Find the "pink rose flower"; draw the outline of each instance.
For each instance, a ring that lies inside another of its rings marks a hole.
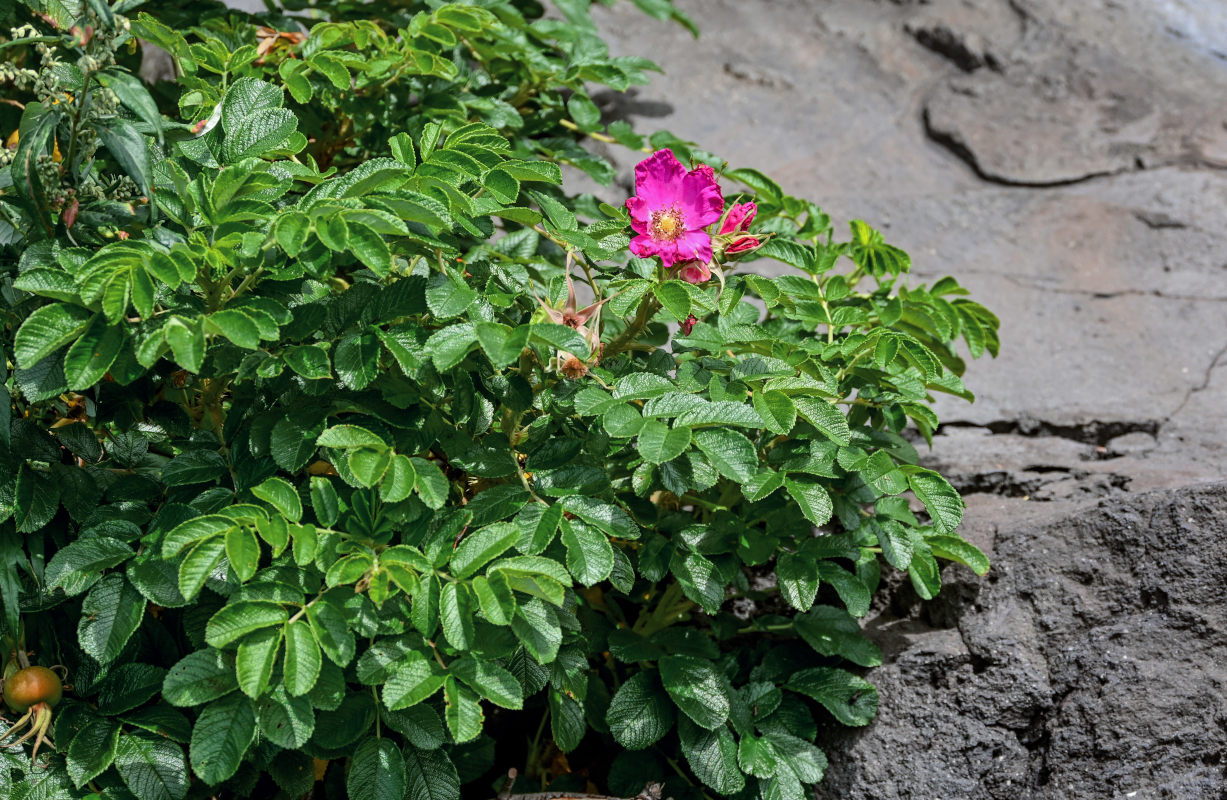
[[[696,260],[705,264],[712,259],[711,237],[702,229],[720,219],[725,203],[712,169],[704,165],[688,172],[669,149],[661,149],[636,166],[636,195],[626,201],[633,229],[638,235],[630,241],[630,250],[638,257],[660,256],[665,267],[671,267],[680,261]]]
[[[687,261],[680,264],[677,274],[678,278],[691,284],[697,285],[708,281],[711,277],[711,272],[708,264],[701,261]]]

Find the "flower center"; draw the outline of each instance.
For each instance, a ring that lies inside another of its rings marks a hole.
[[[650,236],[655,240],[672,242],[682,236],[686,231],[684,218],[681,212],[676,206],[652,212],[649,225]]]

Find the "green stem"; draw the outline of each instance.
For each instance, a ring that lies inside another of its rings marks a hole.
[[[602,358],[609,359],[625,350],[643,330],[649,321],[661,307],[659,303],[654,296],[648,296],[641,301],[635,320],[631,322],[623,332],[605,347]]]

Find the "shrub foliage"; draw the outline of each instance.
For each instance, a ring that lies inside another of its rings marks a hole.
[[[883,561],[929,599],[940,589],[940,559],[987,570],[985,558],[957,534],[963,502],[942,475],[918,465],[915,443],[934,433],[933,391],[967,397],[956,340],[973,356],[997,352],[997,320],[948,277],[928,286],[907,282],[910,258],[859,220],[843,240],[819,207],[662,131],[645,139],[620,122],[605,124],[589,90],[645,83],[650,61],[609,55],[581,0],[560,0],[550,17],[532,0],[327,4],[253,17],[199,4],[40,0],[17,8],[0,48],[0,132],[14,132],[0,158],[0,394],[0,580],[7,675],[28,661],[67,666],[71,688],[54,713],[55,751],[33,765],[21,749],[0,749],[0,795],[33,798],[349,797],[355,800],[446,800],[492,792],[509,766],[525,774],[517,788],[585,786],[632,796],[653,778],[672,795],[801,800],[827,767],[814,741],[825,725],[867,725],[880,702],[864,671],[882,660],[857,623],[869,611]],[[627,211],[561,191],[563,164],[609,183],[614,169],[580,145],[587,135],[648,151],[668,145],[685,163],[715,167],[732,202],[754,200],[757,249],[715,260],[712,279],[691,284],[656,260],[631,257]],[[141,38],[169,52],[175,79],[148,86],[135,76]],[[636,0],[650,15],[691,25],[667,0]],[[603,303],[577,327],[571,285]]]

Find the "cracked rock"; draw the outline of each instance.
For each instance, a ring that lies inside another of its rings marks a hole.
[[[882,715],[866,729],[851,731],[830,727],[824,743],[832,764],[817,798],[1016,800],[1095,800],[1131,796],[1139,798],[1216,798],[1227,785],[1221,755],[1227,748],[1227,603],[1220,588],[1227,583],[1227,484],[1110,499],[1077,514],[1020,522],[1010,514],[997,521],[992,574],[978,581],[959,566],[945,569],[943,595],[924,606],[899,597],[866,626],[887,653],[887,664],[868,675],[882,693]],[[910,594],[910,585],[899,584],[895,594]]]

